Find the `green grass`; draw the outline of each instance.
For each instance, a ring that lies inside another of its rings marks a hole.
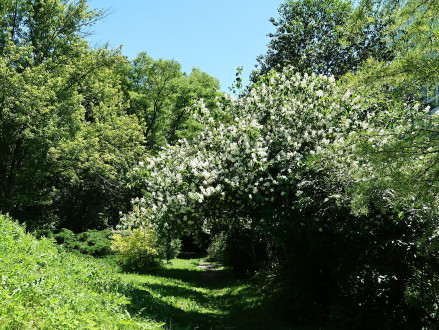
[[[121,282],[114,269],[103,263],[92,259],[69,253],[57,247],[52,240],[46,238],[39,240],[29,234],[25,233],[24,228],[6,216],[0,214],[0,329],[156,329],[163,323],[133,316],[128,312],[129,298],[122,293],[129,289]]]
[[[203,259],[192,259],[188,260],[174,259],[170,264],[157,269],[150,275],[130,274],[121,274],[122,282],[132,285],[130,310],[133,314],[158,321],[166,322],[168,328],[177,329],[260,329],[264,328],[271,329],[276,328],[266,313],[261,312],[263,301],[257,288],[247,280],[237,279],[231,269],[223,268],[216,270],[207,270],[196,267],[201,263],[205,263]]]

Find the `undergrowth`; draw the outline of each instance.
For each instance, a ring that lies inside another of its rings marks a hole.
[[[47,238],[37,239],[32,235],[25,233],[24,228],[7,216],[0,214],[0,329],[156,329],[164,323],[130,315],[128,307],[130,303],[129,298],[123,292],[129,292],[129,286],[123,283],[110,266],[91,258],[69,253],[55,245],[53,240]]]

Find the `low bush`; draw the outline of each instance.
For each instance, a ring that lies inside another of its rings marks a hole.
[[[224,263],[228,263],[227,252],[227,234],[223,232],[222,232],[218,234],[213,238],[211,243],[207,250],[208,255],[207,258],[208,261],[212,261]]]
[[[168,261],[175,258],[180,254],[182,243],[183,242],[179,239],[166,240],[162,239],[163,240],[159,240],[160,250],[159,249],[160,256],[162,259],[166,259]]]
[[[64,246],[68,250],[72,252],[77,251],[84,254],[100,257],[107,255],[111,253],[111,238],[112,232],[109,228],[101,231],[93,230],[89,230],[85,232],[77,234],[73,233],[70,229],[63,228],[60,232],[54,235],[54,237],[58,243]]]
[[[75,249],[76,249],[77,245],[76,244],[76,238],[75,234],[71,230],[64,228],[62,228],[59,233],[55,234],[54,237],[57,243],[63,246],[67,250],[71,251]]]
[[[177,239],[167,239],[158,237],[156,232],[151,225],[145,224],[143,228],[129,229],[117,232],[113,236],[113,242],[111,248],[116,253],[116,257],[120,265],[125,271],[146,272],[152,268],[159,265],[162,259],[170,260],[177,257],[181,249],[181,240]]]
[[[145,226],[147,227],[121,231],[114,234],[113,237],[112,249],[117,253],[117,258],[122,268],[126,271],[144,272],[154,266],[157,266],[160,262],[160,252],[159,254],[160,247],[158,244],[156,234],[152,227]]]

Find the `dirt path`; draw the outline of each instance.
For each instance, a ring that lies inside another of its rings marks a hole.
[[[203,263],[201,263],[196,267],[210,270],[212,269],[216,270],[223,265],[219,264]]]
[[[224,275],[223,272],[221,272],[219,268],[223,266],[220,264],[201,263],[196,267],[198,268],[205,269],[205,271],[201,273],[201,279],[204,281],[209,281],[212,283],[218,282],[224,279]]]

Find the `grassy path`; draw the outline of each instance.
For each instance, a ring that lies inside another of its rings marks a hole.
[[[185,260],[175,259],[168,265],[150,275],[122,274],[123,281],[132,284],[132,289],[129,294],[131,299],[130,309],[132,313],[136,313],[142,317],[152,319],[163,322],[167,328],[176,329],[257,329],[265,328],[263,324],[263,316],[259,313],[252,312],[261,300],[254,287],[247,282],[239,280],[235,277],[231,270],[222,268],[213,269],[197,267],[204,260],[196,259]]]

